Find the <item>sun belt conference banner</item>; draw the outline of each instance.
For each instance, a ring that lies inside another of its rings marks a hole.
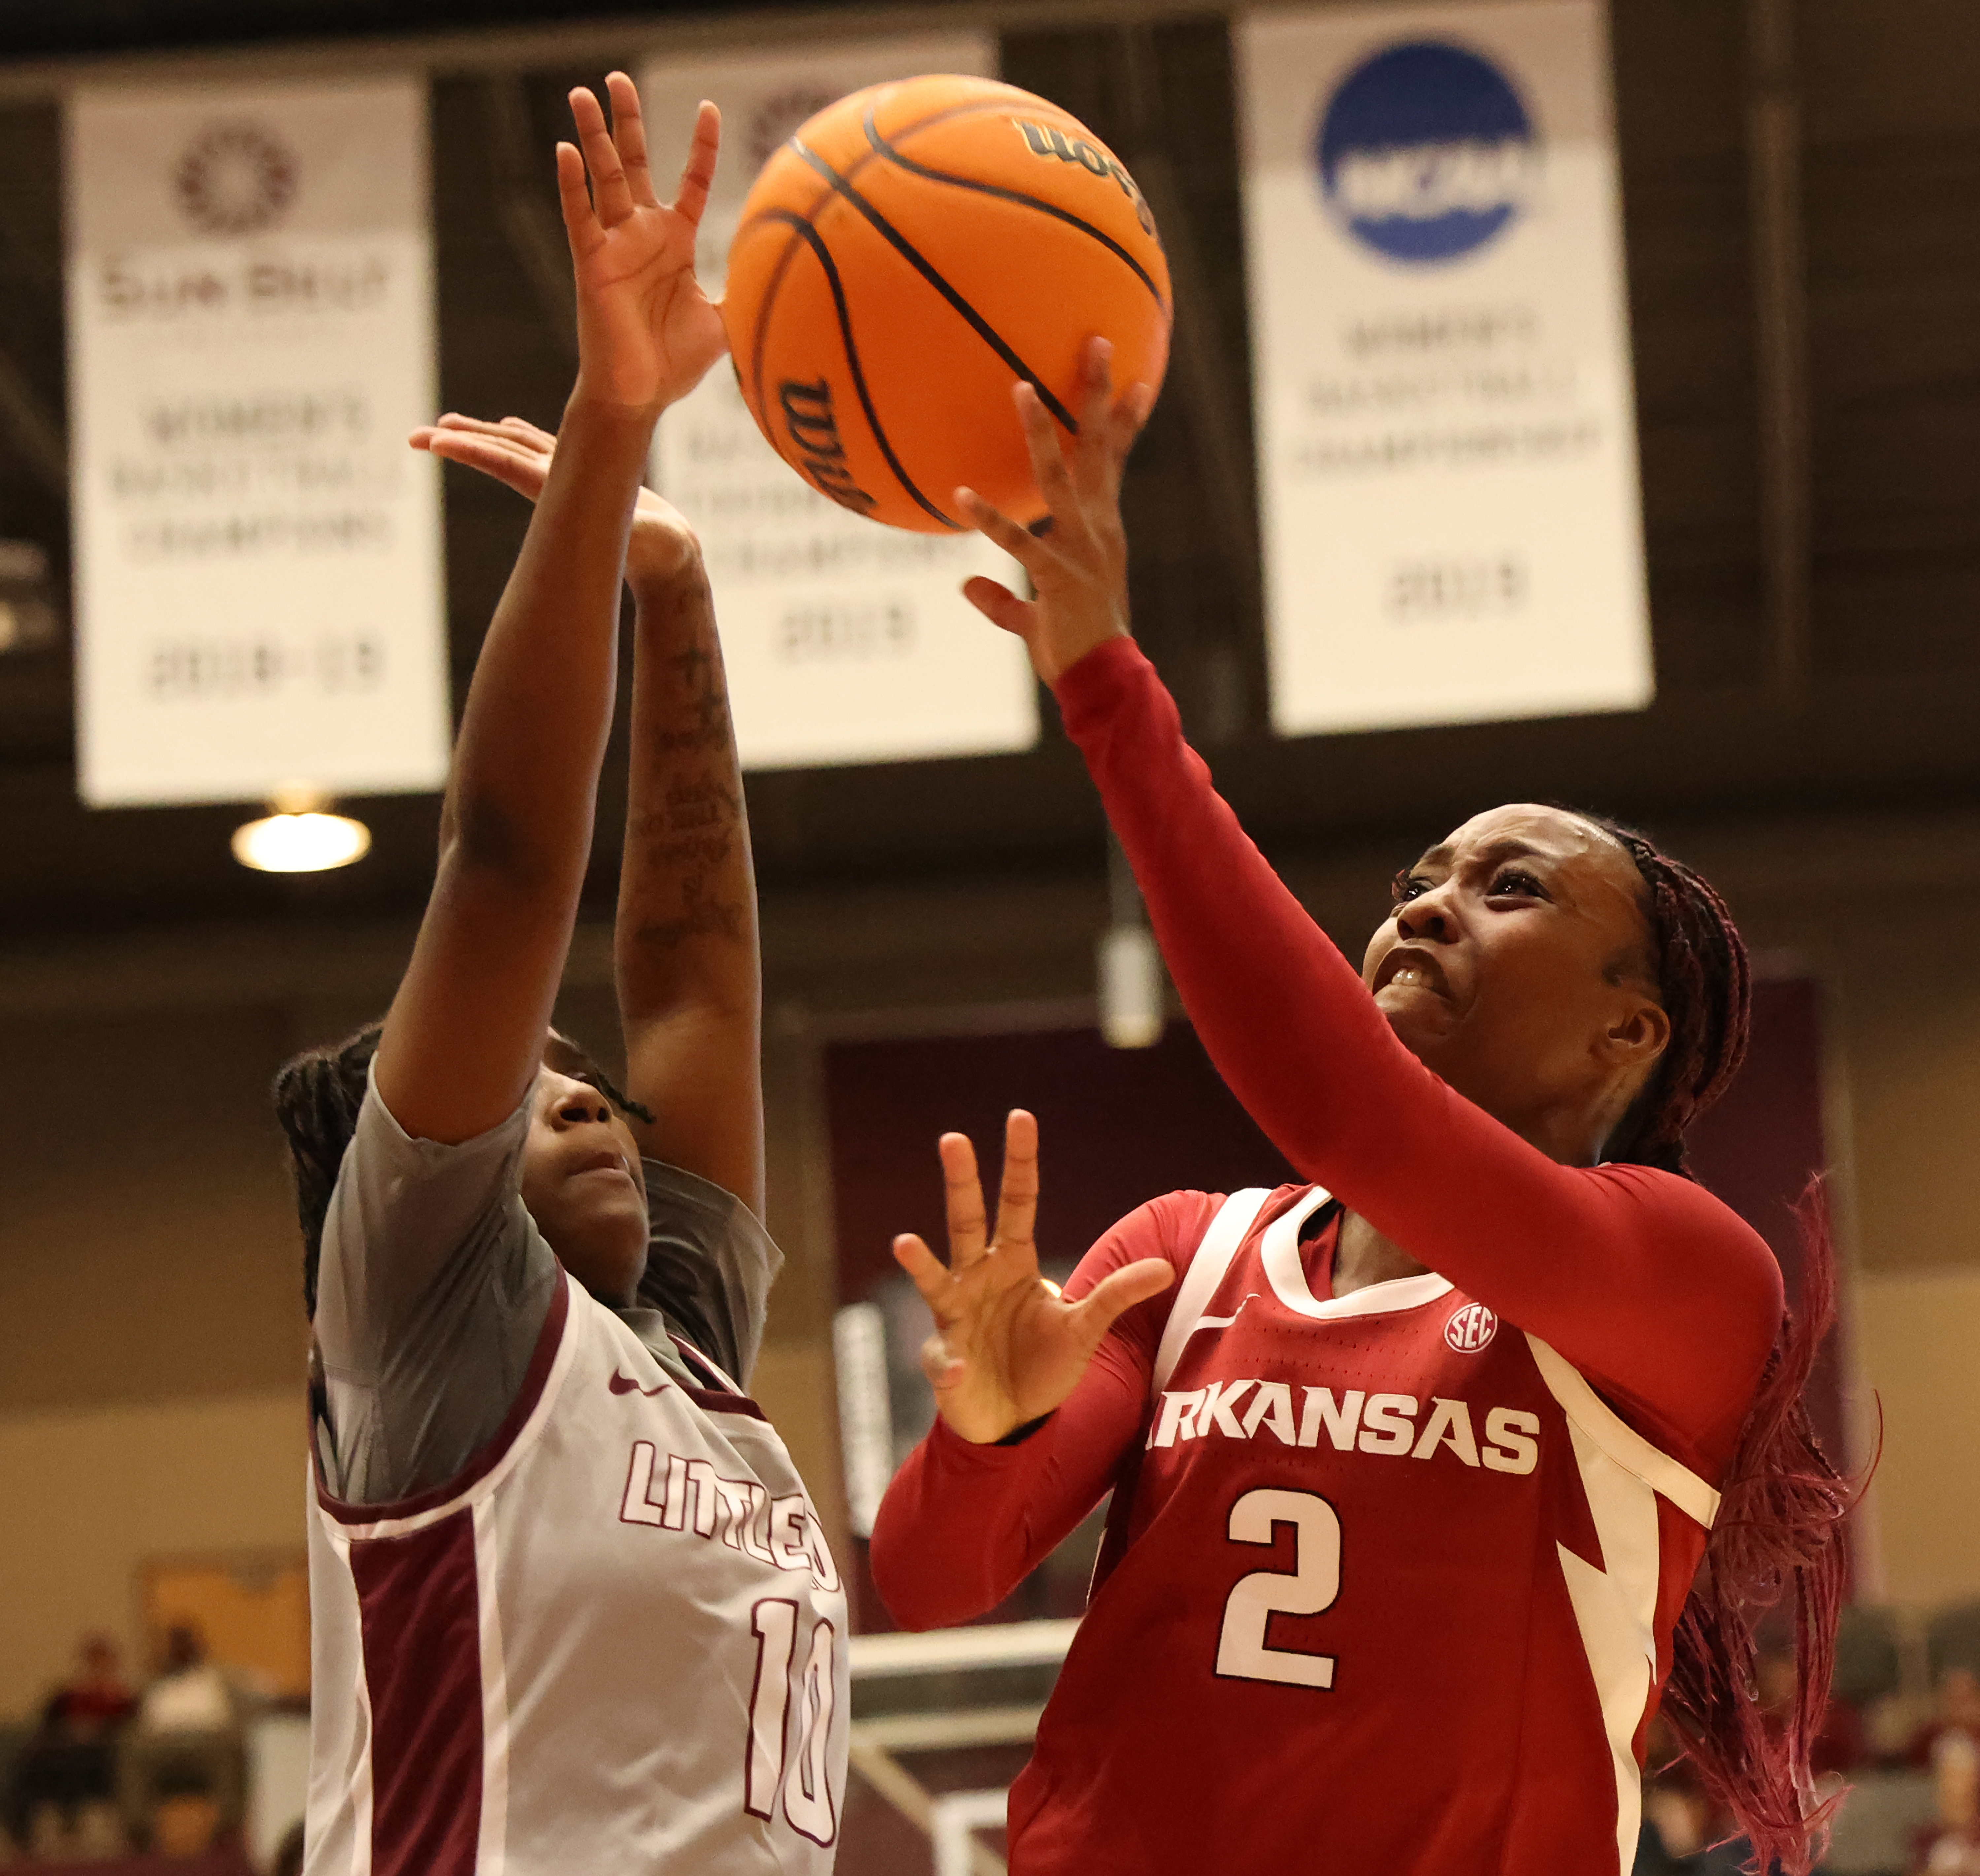
[[[81,795],[93,805],[258,799],[289,784],[344,793],[429,789],[444,778],[449,738],[437,465],[406,447],[407,430],[435,412],[435,345],[424,86],[396,79],[362,84],[80,91],[68,115],[68,271]]]
[[[1604,15],[1593,0],[1516,0],[1516,3],[1373,6],[1249,16],[1238,29],[1245,131],[1244,186],[1274,718],[1281,733],[1296,734],[1641,708],[1653,696],[1617,181]]]
[[[713,585],[742,760],[754,769],[886,762],[1028,748],[1037,735],[1036,690],[1021,644],[982,619],[959,595],[964,579],[985,573],[1022,591],[1015,564],[977,535],[928,536],[890,529],[837,506],[807,483],[763,441],[726,360],[660,422],[654,456],[657,485],[700,534]],[[988,34],[960,33],[667,61],[651,66],[642,81],[658,188],[670,193],[699,100],[711,98],[723,112],[723,144],[714,191],[703,223],[698,268],[709,291],[718,294],[745,196],[764,162],[809,116],[867,85],[935,72],[995,76],[995,42]]]

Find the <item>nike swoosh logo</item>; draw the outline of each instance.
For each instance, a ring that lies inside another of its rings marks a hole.
[[[643,1388],[636,1380],[615,1370],[609,1383],[609,1391],[616,1396],[637,1392],[645,1397],[654,1397],[666,1391],[671,1383],[664,1381],[653,1388]]]
[[[1240,1303],[1238,1310],[1226,1317],[1201,1317],[1195,1326],[1198,1329],[1221,1328],[1231,1326],[1237,1321],[1250,1301],[1254,1299],[1257,1293],[1249,1293]]]

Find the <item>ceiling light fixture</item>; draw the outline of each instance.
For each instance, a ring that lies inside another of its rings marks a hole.
[[[364,856],[370,845],[370,832],[360,821],[328,812],[331,803],[317,790],[293,785],[277,791],[265,816],[238,827],[231,838],[231,849],[238,863],[259,871],[291,873],[326,871],[351,864]]]

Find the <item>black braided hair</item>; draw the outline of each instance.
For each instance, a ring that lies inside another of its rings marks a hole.
[[[285,1063],[278,1072],[271,1091],[274,1106],[289,1146],[304,1250],[303,1284],[306,1311],[314,1319],[323,1228],[341,1163],[352,1138],[383,1029],[382,1019],[369,1024],[337,1044],[304,1051]],[[652,1125],[656,1117],[649,1109],[623,1094],[580,1044],[553,1029],[543,1054],[546,1065],[595,1087],[617,1109]]]
[[[370,1023],[340,1043],[302,1052],[282,1065],[271,1091],[275,1111],[288,1143],[304,1246],[303,1283],[306,1312],[314,1319],[323,1227],[341,1164],[353,1135],[367,1083],[369,1068],[382,1036],[383,1020]]]
[[[1804,1278],[1799,1313],[1784,1314],[1721,1488],[1721,1509],[1676,1628],[1662,1708],[1709,1792],[1732,1815],[1754,1852],[1753,1869],[1802,1876],[1819,1856],[1839,1797],[1817,1798],[1809,1762],[1832,1681],[1835,1639],[1847,1566],[1842,1529],[1855,1492],[1819,1445],[1804,1399],[1815,1356],[1834,1318],[1835,1257],[1819,1187],[1799,1208]],[[1603,816],[1570,810],[1621,844],[1642,876],[1654,974],[1672,1034],[1663,1058],[1603,1151],[1610,1162],[1644,1164],[1689,1177],[1683,1138],[1690,1124],[1722,1095],[1745,1058],[1750,1030],[1751,980],[1747,951],[1723,898],[1699,874],[1664,853],[1643,833]],[[1786,1728],[1770,1728],[1758,1698],[1756,1629],[1782,1602],[1792,1611],[1798,1692]]]
[[[1647,835],[1606,817],[1573,809],[1577,816],[1606,833],[1627,852],[1644,884],[1643,909],[1650,928],[1651,952],[1660,1004],[1671,1025],[1670,1039],[1651,1077],[1603,1150],[1611,1162],[1647,1164],[1688,1176],[1683,1137],[1693,1122],[1719,1098],[1744,1060],[1750,1033],[1751,978],[1748,952],[1725,900],[1699,872],[1660,851]]]

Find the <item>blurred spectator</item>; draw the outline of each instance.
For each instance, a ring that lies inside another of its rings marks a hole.
[[[37,1732],[22,1755],[7,1805],[7,1825],[21,1844],[52,1848],[58,1839],[75,1837],[85,1821],[99,1826],[85,1834],[110,1840],[86,1845],[93,1850],[122,1848],[108,1808],[115,1791],[115,1738],[135,1710],[136,1701],[122,1677],[116,1645],[106,1635],[85,1636],[78,1649],[77,1672],[71,1680],[54,1691],[44,1707]]]
[[[1958,1725],[1942,1725],[1931,1749],[1937,1814],[1936,1825],[1920,1844],[1913,1868],[1919,1876],[1980,1876],[1980,1740]]]
[[[1819,1782],[1862,1768],[1872,1758],[1862,1715],[1852,1702],[1832,1694],[1826,1705],[1822,1727],[1810,1746],[1810,1769]],[[1786,1649],[1770,1649],[1762,1652],[1756,1663],[1757,1689],[1771,1729],[1784,1729],[1791,1712],[1797,1687],[1796,1662],[1792,1652]],[[1831,1785],[1823,1785],[1825,1795]]]
[[[1642,1821],[1633,1876],[1739,1876],[1749,1858],[1743,1839],[1720,1843],[1732,1828],[1729,1821],[1706,1795],[1689,1759],[1683,1757],[1676,1736],[1660,1714],[1653,1718],[1646,1742]]]
[[[284,1836],[276,1851],[269,1868],[269,1876],[302,1876],[305,1858],[304,1825],[298,1821]]]
[[[145,1692],[119,1755],[119,1800],[128,1831],[136,1842],[149,1844],[156,1835],[154,1813],[161,1799],[196,1794],[210,1800],[218,1813],[217,1828],[224,1832],[238,1831],[244,1806],[244,1746],[233,1691],[221,1670],[208,1658],[202,1636],[190,1625],[176,1625],[168,1632],[162,1670]]]
[[[1939,1677],[1934,1716],[1912,1736],[1905,1755],[1912,1764],[1923,1768],[1933,1768],[1939,1742],[1951,1732],[1962,1735],[1975,1746],[1980,1747],[1980,1678],[1970,1668],[1951,1665]]]

